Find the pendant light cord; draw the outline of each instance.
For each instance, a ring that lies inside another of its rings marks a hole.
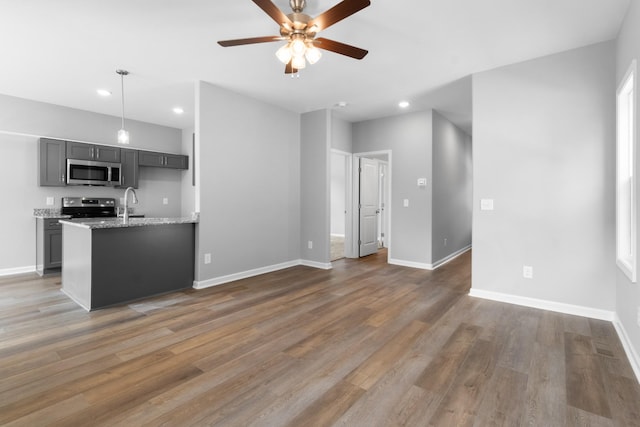
[[[120,73],[121,77],[121,99],[122,123],[122,129],[124,129],[125,128],[124,123],[124,113],[125,115],[124,108],[125,103],[124,98],[124,72],[122,72]]]
[[[125,129],[124,123],[125,119],[124,118],[125,114],[124,109],[125,102],[124,95],[124,76],[129,74],[129,72],[125,70],[121,70],[119,69],[115,71],[121,76],[121,95],[122,125],[122,129]]]

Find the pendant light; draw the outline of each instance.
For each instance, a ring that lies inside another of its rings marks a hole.
[[[125,129],[124,118],[124,76],[129,75],[129,71],[119,69],[115,72],[121,76],[121,89],[122,111],[122,123],[121,128],[118,132],[117,137],[118,143],[124,145],[129,144],[129,132]]]

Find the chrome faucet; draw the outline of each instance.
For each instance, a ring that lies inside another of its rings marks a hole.
[[[124,201],[124,205],[123,220],[126,224],[129,220],[128,197],[129,192],[133,193],[132,194],[132,202],[137,205],[138,201],[137,196],[135,191],[133,187],[129,187],[125,190]]]

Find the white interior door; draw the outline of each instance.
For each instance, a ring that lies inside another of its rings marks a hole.
[[[378,248],[377,236],[378,236],[379,177],[378,172],[378,161],[364,158],[360,158],[360,180],[359,190],[360,195],[359,208],[359,239],[360,243],[359,248],[359,256],[363,257],[377,252]]]
[[[386,207],[388,203],[387,172],[387,162],[379,162],[379,198],[378,233],[379,247],[387,247],[385,238],[387,231],[387,220]]]

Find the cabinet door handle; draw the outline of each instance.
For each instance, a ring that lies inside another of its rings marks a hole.
[[[99,159],[100,155],[100,153],[99,148],[96,148],[96,158]]]

